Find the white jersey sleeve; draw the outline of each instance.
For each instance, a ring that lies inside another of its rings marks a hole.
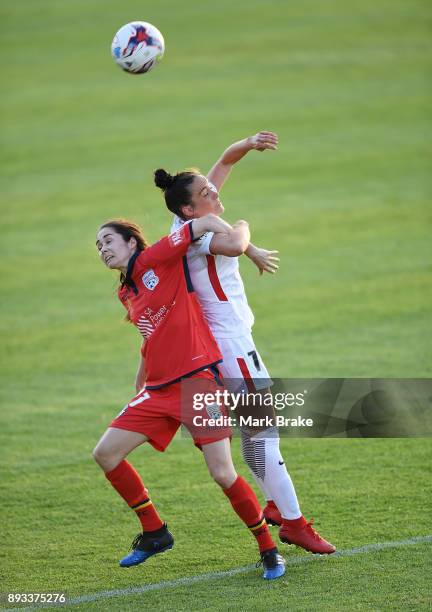
[[[210,244],[214,234],[213,232],[207,232],[204,234],[190,245],[189,250],[191,253],[191,255],[206,255],[210,254]]]
[[[176,215],[174,215],[172,221],[170,232],[171,233],[175,231],[181,227],[185,222],[185,221]]]
[[[206,255],[210,254],[210,244],[214,234],[213,232],[207,232],[199,238],[194,241],[190,246],[188,250],[188,256],[193,257],[199,255]],[[171,227],[171,232],[174,232],[187,222],[176,215],[174,215]]]

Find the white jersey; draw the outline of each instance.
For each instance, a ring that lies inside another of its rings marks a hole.
[[[240,275],[238,258],[219,255],[212,255],[209,248],[213,233],[208,232],[189,246],[187,253],[187,261],[192,284],[212,333],[216,338],[233,338],[250,334],[254,321],[254,316],[248,304],[242,279]],[[176,230],[186,222],[174,215],[171,232]]]

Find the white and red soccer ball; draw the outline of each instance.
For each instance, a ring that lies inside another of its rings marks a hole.
[[[150,23],[140,21],[136,21],[127,24],[120,28],[114,37],[111,47],[111,54],[116,63],[125,71],[132,74],[140,74],[148,72],[162,59],[165,48],[164,38],[160,31]]]

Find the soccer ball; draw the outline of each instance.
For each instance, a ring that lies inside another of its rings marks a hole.
[[[162,59],[165,48],[164,38],[160,31],[150,23],[139,21],[135,21],[127,24],[120,28],[114,37],[111,47],[111,54],[116,63],[125,71],[132,74],[140,74],[148,72]]]

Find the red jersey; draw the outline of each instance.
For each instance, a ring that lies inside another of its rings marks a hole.
[[[142,251],[135,253],[129,261],[126,278],[118,293],[119,298],[127,310],[131,320],[137,326],[145,341],[140,349],[145,360],[146,388],[155,389],[177,381],[181,378],[212,366],[223,360],[216,342],[205,320],[191,284],[186,255],[189,246],[194,239],[191,224],[189,223]]]

